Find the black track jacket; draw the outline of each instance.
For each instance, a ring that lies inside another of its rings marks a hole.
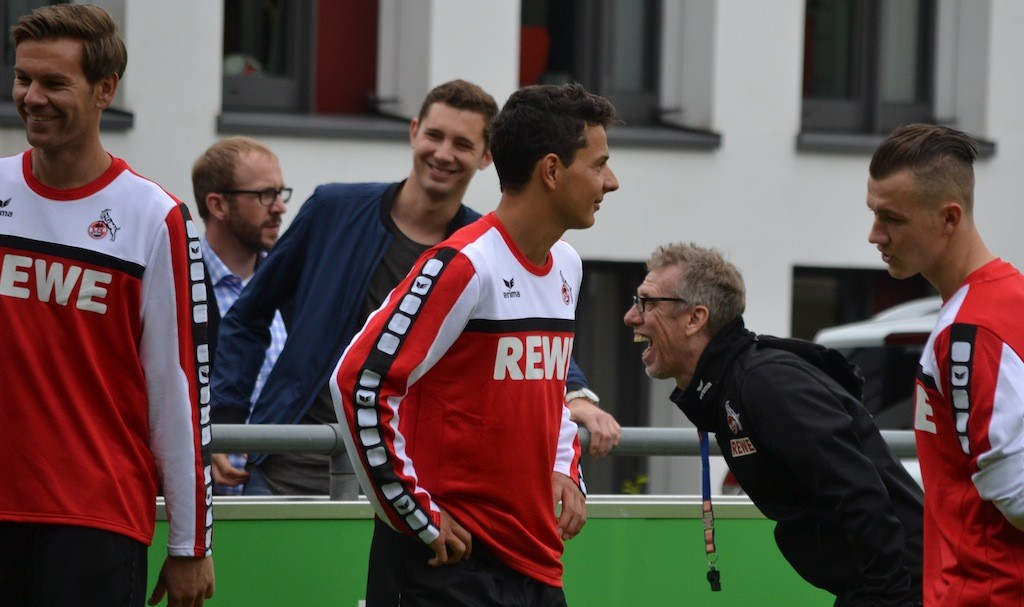
[[[922,536],[922,491],[889,449],[864,406],[821,370],[794,353],[761,345],[739,317],[717,333],[701,356],[692,381],[685,391],[676,389],[670,397],[699,429],[714,433],[727,462],[742,488],[767,518],[776,521],[775,538],[781,552],[798,573],[809,582],[838,596],[836,605],[915,605],[921,601]]]

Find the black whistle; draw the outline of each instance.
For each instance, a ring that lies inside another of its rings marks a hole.
[[[721,591],[720,572],[716,569],[713,568],[707,572],[707,578],[710,584],[712,592],[716,592]]]

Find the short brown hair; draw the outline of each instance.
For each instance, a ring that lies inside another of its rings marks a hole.
[[[223,139],[210,146],[194,163],[192,173],[193,190],[199,214],[204,221],[209,218],[209,210],[206,204],[207,194],[235,189],[234,181],[239,158],[244,154],[254,152],[276,159],[276,155],[265,145],[254,139],[242,136],[236,136]]]
[[[24,41],[50,41],[65,38],[81,41],[84,47],[82,68],[88,82],[93,84],[113,73],[122,79],[127,63],[127,53],[125,45],[119,34],[117,21],[108,13],[99,7],[81,4],[59,4],[38,8],[23,16],[11,30],[11,39],[16,47]]]
[[[490,125],[498,111],[497,105],[493,97],[477,85],[461,79],[457,79],[439,85],[430,91],[423,101],[417,120],[422,123],[433,104],[442,103],[456,109],[480,113],[484,119],[484,130],[483,135],[485,146],[490,146]]]
[[[520,191],[530,180],[537,162],[550,153],[556,154],[566,168],[571,165],[578,150],[587,146],[588,128],[595,126],[608,127],[618,119],[613,104],[603,97],[589,92],[579,83],[562,85],[533,85],[521,88],[509,97],[493,125],[493,142],[491,149],[501,191]]]
[[[965,212],[972,213],[974,182],[973,162],[978,157],[978,144],[972,137],[960,131],[944,126],[925,124],[911,124],[896,129],[885,138],[873,154],[869,171],[874,180],[881,180],[906,169],[913,174],[915,185],[925,200],[936,205],[952,197],[963,204]]]
[[[652,254],[646,263],[648,271],[677,266],[682,269],[680,284],[675,285],[675,295],[686,299],[689,305],[705,305],[709,311],[708,327],[713,335],[730,322],[742,315],[745,310],[745,287],[741,273],[735,265],[725,259],[722,253],[714,249],[701,247],[694,244],[675,243],[659,246]]]

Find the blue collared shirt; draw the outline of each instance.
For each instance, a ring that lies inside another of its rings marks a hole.
[[[207,267],[213,287],[220,315],[222,319],[238,298],[251,276],[246,280],[234,275],[231,271],[220,259],[211,248],[205,236],[202,236],[201,241],[203,257]],[[275,362],[283,349],[287,334],[283,318],[278,310],[270,326],[271,340],[254,387],[250,402],[255,403],[266,381]],[[261,258],[267,255],[263,252]]]

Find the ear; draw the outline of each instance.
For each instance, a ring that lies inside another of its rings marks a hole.
[[[942,230],[944,234],[949,234],[953,232],[963,220],[964,212],[962,205],[958,202],[953,200],[949,200],[940,204],[939,211],[942,223]]]
[[[119,77],[115,74],[109,74],[94,84],[96,91],[96,105],[101,109],[107,109],[112,102],[116,93],[119,82]]]
[[[225,195],[218,193],[209,193],[206,197],[206,205],[211,217],[215,218],[219,221],[225,221],[230,214],[230,204]]]
[[[410,145],[414,142],[419,125],[418,117],[414,117],[410,123],[410,130],[409,135]]]
[[[706,328],[709,320],[709,309],[703,305],[699,304],[692,306],[686,323],[684,329],[687,336],[695,336]]]
[[[561,161],[555,153],[549,153],[538,161],[536,171],[539,173],[541,181],[545,188],[552,190],[556,189],[560,180],[562,168]]]
[[[493,160],[492,156],[489,147],[478,162],[478,170],[483,170],[492,164]]]

